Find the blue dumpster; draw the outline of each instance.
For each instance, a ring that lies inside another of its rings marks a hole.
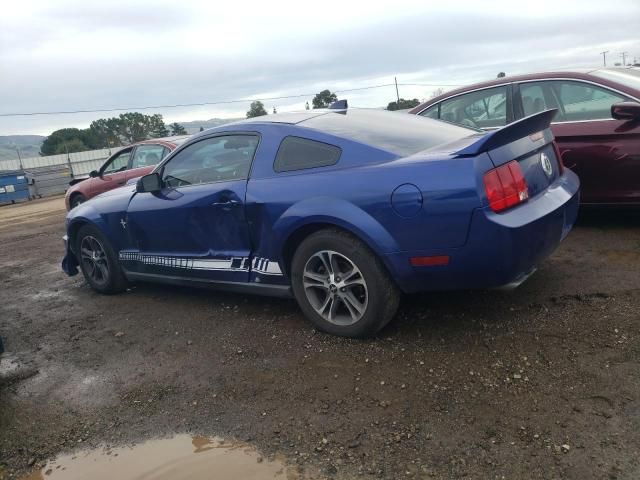
[[[23,171],[0,171],[0,204],[5,203],[15,203],[15,201],[28,200],[29,198],[28,179]]]

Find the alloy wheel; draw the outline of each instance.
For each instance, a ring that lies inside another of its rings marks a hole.
[[[368,305],[368,292],[366,282],[363,275],[354,262],[344,255],[330,250],[322,250],[312,255],[305,264],[303,275],[303,284],[306,297],[315,311],[327,321],[336,325],[345,326],[352,325],[359,321],[365,313]]]
[[[83,266],[83,270],[90,279],[98,285],[102,285],[108,282],[109,278],[109,268],[105,251],[101,242],[95,236],[87,235],[82,240],[80,246],[81,262]]]

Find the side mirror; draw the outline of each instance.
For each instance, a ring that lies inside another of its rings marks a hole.
[[[99,172],[96,170],[94,170],[90,172],[89,175],[91,178],[95,178],[99,176]]]
[[[640,120],[640,103],[632,102],[628,101],[619,103],[611,105],[611,115],[614,119],[627,121],[632,120]]]
[[[151,192],[155,192],[160,191],[162,187],[162,184],[159,173],[154,172],[146,175],[142,177],[137,181],[136,186],[136,192],[140,193]]]

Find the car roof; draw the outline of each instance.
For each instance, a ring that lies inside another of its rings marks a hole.
[[[245,119],[225,125],[233,125],[247,123],[273,123],[296,124],[300,123],[315,117],[337,111],[338,110],[324,109],[316,109],[312,110],[307,110],[296,112],[291,112],[268,115],[264,115],[256,117]]]
[[[187,135],[181,135],[179,136],[172,136],[168,137],[154,138],[138,142],[128,145],[129,147],[138,145],[151,144],[160,144],[175,148],[177,146],[185,142],[191,136]]]
[[[623,67],[621,68],[601,68],[558,70],[507,76],[486,81],[472,84],[452,90],[446,92],[423,103],[412,109],[409,113],[419,113],[427,107],[449,97],[474,90],[495,86],[499,86],[511,83],[529,80],[560,78],[568,78],[586,80],[594,80],[592,73],[604,70],[626,70],[630,67]],[[616,83],[601,77],[597,77],[598,82],[604,85],[611,85]],[[626,90],[626,88],[621,88],[621,90]]]

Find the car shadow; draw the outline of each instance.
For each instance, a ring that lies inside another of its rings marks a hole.
[[[640,207],[612,207],[590,206],[581,206],[579,212],[576,227],[617,228],[640,228]]]

